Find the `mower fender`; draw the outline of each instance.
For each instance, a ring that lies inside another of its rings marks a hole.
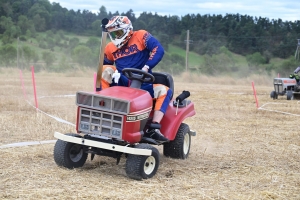
[[[194,109],[194,104],[191,102],[187,105],[184,107],[180,108],[174,107],[172,102],[170,102],[169,106],[161,122],[162,127],[161,130],[165,137],[172,141],[173,140],[175,139],[176,135],[178,129],[181,124],[186,118],[194,116],[196,113]],[[192,130],[192,134],[190,135],[195,135],[195,134]]]

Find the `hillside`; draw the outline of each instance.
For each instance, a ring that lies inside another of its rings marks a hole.
[[[97,61],[99,56],[100,37],[93,37],[78,35],[61,31],[54,33],[49,31],[38,33],[37,37],[28,39],[24,41],[16,40],[11,44],[18,50],[19,55],[14,55],[15,58],[12,66],[19,66],[19,68],[25,68],[35,64],[37,71],[41,70],[56,71],[56,72],[85,67],[96,69],[98,65]],[[188,56],[188,71],[216,76],[225,75],[235,77],[246,77],[250,74],[265,74],[267,73],[266,69],[279,69],[286,62],[290,63],[290,67],[286,67],[284,71],[270,71],[268,75],[279,73],[286,77],[295,67],[297,65],[292,63],[292,58],[287,59],[271,58],[267,64],[257,64],[254,66],[250,66],[246,57],[232,52],[224,47],[218,54],[208,55],[207,54],[201,55],[193,51],[189,51]],[[156,70],[169,72],[173,74],[179,74],[186,70],[186,50],[173,44],[169,44],[165,55],[162,61],[156,68]],[[89,54],[88,54],[83,58],[76,60],[76,55],[74,55],[74,49],[79,46],[91,49]],[[25,61],[31,58],[26,58],[27,54],[23,50],[24,47],[29,47],[31,54],[37,54],[37,60],[31,60],[29,64]],[[47,67],[45,59],[49,55],[53,57],[53,61]],[[91,61],[90,62],[80,63],[83,60]],[[17,58],[19,59],[19,63],[17,62]]]
[[[19,199],[29,199],[33,200],[48,199],[71,199],[144,200],[171,199],[176,200],[215,199],[259,199],[263,200],[272,199],[300,199],[300,165],[299,161],[300,137],[298,130],[300,111],[300,105],[298,100],[288,101],[283,96],[274,101],[269,95],[273,88],[269,85],[255,80],[260,109],[256,108],[250,81],[245,79],[235,80],[199,77],[192,83],[189,78],[175,79],[175,98],[183,89],[191,92],[189,99],[194,103],[196,115],[186,119],[184,123],[197,133],[192,139],[189,157],[185,160],[169,158],[163,155],[163,146],[154,146],[160,151],[160,161],[158,171],[154,177],[141,181],[136,181],[128,178],[125,171],[126,163],[126,157],[122,156],[120,163],[116,166],[116,159],[96,155],[92,161],[90,156],[82,168],[70,170],[66,168],[57,166],[54,160],[53,151],[55,143],[42,143],[46,141],[55,140],[54,132],[67,133],[76,133],[75,127],[58,120],[62,119],[72,124],[76,124],[76,113],[75,96],[69,95],[81,91],[92,91],[92,73],[86,73],[82,76],[64,76],[67,74],[39,73],[35,75],[39,105],[39,109],[33,108],[34,102],[30,71],[24,74],[24,82],[27,99],[25,100],[20,85],[19,70],[4,70],[0,77],[1,98],[0,115],[1,137],[0,146],[1,160],[0,199],[12,200]],[[23,142],[28,143],[38,141],[40,145],[36,145],[2,148],[6,145]],[[260,80],[267,80],[262,76]]]
[[[87,10],[81,11],[69,10],[56,3],[52,4],[48,0],[30,1],[15,0],[15,1],[5,0],[1,3],[6,6],[0,9],[1,16],[0,27],[0,37],[2,45],[0,47],[0,66],[10,67],[16,65],[16,59],[23,67],[38,63],[37,68],[56,72],[85,67],[93,68],[97,65],[99,57],[99,38],[101,34],[101,20],[105,18],[109,19],[113,16],[118,15],[126,16],[135,30],[143,29],[148,31],[160,41],[167,51],[161,63],[158,64],[156,69],[169,72],[173,74],[178,74],[186,70],[185,52],[186,38],[191,41],[188,65],[190,70],[213,76],[220,75],[247,76],[254,73],[256,74],[289,73],[299,65],[299,60],[295,61],[295,44],[300,35],[299,21],[291,22],[274,19],[237,14],[215,15],[188,14],[179,18],[175,16],[163,16],[149,12],[145,12],[136,17],[131,9],[125,13],[114,13],[107,11],[105,6],[101,6],[98,13],[93,13]],[[16,41],[18,37],[22,44],[28,45],[21,49],[17,48]],[[274,58],[281,58],[280,62]],[[18,50],[19,56],[15,58]]]

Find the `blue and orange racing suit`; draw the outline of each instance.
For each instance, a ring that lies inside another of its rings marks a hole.
[[[132,36],[126,45],[119,49],[111,42],[106,45],[104,53],[104,66],[103,70],[110,68],[114,71],[117,69],[121,74],[120,78],[117,85],[119,86],[130,86],[130,80],[128,80],[126,76],[121,73],[124,68],[131,68],[142,69],[145,65],[149,65],[149,73],[152,73],[152,69],[160,62],[164,54],[164,50],[160,43],[148,32],[144,30],[137,30],[139,31],[134,31]],[[171,98],[172,93],[171,89],[161,84],[143,83],[141,89],[148,91],[150,94],[156,101],[154,110],[159,110],[164,113],[165,113]],[[112,86],[116,85],[115,83],[111,82],[109,83],[103,80],[102,81],[102,89]]]

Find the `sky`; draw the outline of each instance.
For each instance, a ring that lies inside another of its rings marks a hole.
[[[54,2],[69,10],[87,10],[97,14],[100,7],[104,6],[108,12],[115,13],[117,10],[119,13],[126,12],[132,9],[137,18],[142,12],[150,12],[154,14],[171,16],[176,15],[180,17],[184,16],[188,14],[213,15],[213,14],[225,16],[227,14],[237,14],[246,15],[254,17],[260,17],[272,19],[280,19],[284,21],[293,21],[300,20],[300,0],[241,0],[237,1],[233,0],[214,0],[210,1],[202,0],[150,0],[146,1],[142,0],[132,0],[128,1],[124,0],[109,0],[105,1],[95,0],[50,0],[50,3]]]

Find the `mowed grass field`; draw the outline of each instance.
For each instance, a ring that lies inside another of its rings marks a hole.
[[[127,178],[125,171],[125,156],[117,166],[114,158],[96,156],[92,162],[89,158],[83,167],[71,170],[57,166],[53,158],[54,143],[17,147],[1,148],[5,145],[20,142],[55,140],[54,135],[55,130],[62,133],[76,132],[74,126],[64,123],[58,119],[75,124],[76,117],[75,92],[80,91],[93,91],[93,71],[87,71],[58,74],[42,72],[35,74],[36,90],[39,110],[35,109],[34,90],[32,84],[32,75],[30,71],[22,71],[24,94],[20,77],[20,71],[15,69],[0,69],[0,76],[0,182],[0,199],[98,199],[113,200],[134,199],[143,200],[170,199],[174,200],[185,199],[290,199],[300,199],[300,136],[299,132],[300,112],[300,100],[287,101],[285,97],[281,97],[277,100],[270,99],[270,93],[273,89],[272,77],[265,77],[253,76],[239,80],[223,77],[214,77],[198,76],[191,74],[184,74],[179,77],[174,77],[175,85],[174,98],[184,90],[188,90],[192,94],[189,98],[195,105],[196,115],[183,121],[198,134],[192,138],[192,144],[188,160],[179,160],[163,157],[162,146],[156,146],[160,152],[160,165],[156,175],[150,179],[138,181]],[[251,82],[254,82],[259,106],[265,109],[257,109]]]

